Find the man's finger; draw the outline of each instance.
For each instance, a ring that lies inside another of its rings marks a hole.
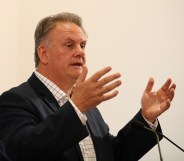
[[[102,102],[113,98],[118,95],[119,91],[118,93],[118,90],[116,90],[112,92],[104,95],[102,96],[101,97],[100,103],[101,102]]]
[[[170,106],[170,104],[171,104],[169,99],[167,100],[161,104],[160,109],[161,107],[161,113],[165,112]]]
[[[168,98],[171,102],[173,100],[174,96],[175,92],[174,94],[174,89],[172,89],[174,88],[170,89],[170,93]]]
[[[108,85],[103,87],[99,94],[102,95],[107,93],[111,91],[117,87],[121,85],[122,82],[119,80],[116,81]]]
[[[163,85],[161,88],[161,90],[166,91],[167,91],[170,86],[170,85],[172,81],[170,78],[168,79],[167,80]]]
[[[104,75],[110,71],[111,71],[111,67],[109,66],[107,67],[106,67],[95,73],[91,78],[92,80],[97,81]]]
[[[169,88],[166,93],[166,95],[170,97],[170,96],[172,93],[173,92],[174,92],[176,88],[176,84],[173,83]],[[172,91],[172,92],[171,93],[171,91]]]
[[[110,75],[102,79],[98,82],[99,86],[103,86],[116,79],[120,78],[121,74],[120,73],[117,73]]]
[[[149,93],[149,91],[150,93],[152,89],[154,84],[154,79],[151,77],[148,82],[147,86],[145,90],[145,92]]]

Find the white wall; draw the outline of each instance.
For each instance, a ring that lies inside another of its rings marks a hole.
[[[159,118],[163,129],[164,134],[184,148],[184,132],[183,128],[184,116],[184,103],[183,99],[184,83],[184,66],[183,62],[184,58],[184,0],[127,0],[115,0],[111,1],[103,0],[100,1],[96,0],[91,1],[81,0],[69,0],[65,1],[59,0],[18,0],[10,1],[0,0],[1,26],[0,34],[1,54],[0,72],[1,76],[0,80],[1,84],[0,89],[0,93],[9,88],[27,80],[34,69],[34,63],[33,59],[34,47],[33,36],[36,25],[40,19],[48,15],[54,14],[59,12],[66,11],[77,13],[83,18],[84,24],[89,36],[87,48],[87,54],[89,70],[89,76],[105,66],[111,65],[114,72],[119,71],[122,75],[123,85],[119,88],[120,94],[115,98],[100,105],[99,108],[106,121],[109,125],[113,134],[116,134],[120,128],[128,122],[140,108],[140,99],[144,89],[150,76],[154,76],[155,80],[155,90],[159,88],[165,81],[170,76],[177,85],[175,98],[169,110]],[[180,161],[184,161],[184,154],[179,150],[164,139],[161,144],[161,146],[164,160],[171,161],[175,160]],[[142,158],[141,161],[154,161],[159,159],[157,147],[154,147],[151,151]]]
[[[7,2],[9,1],[4,0],[0,0],[0,13],[1,17],[0,24],[0,70],[0,93],[5,90],[11,87],[16,85],[18,80],[18,72],[17,68],[18,62],[18,42],[18,28],[17,5],[16,1],[12,1],[11,4]]]

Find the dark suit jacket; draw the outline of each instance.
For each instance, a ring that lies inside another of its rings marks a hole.
[[[0,97],[0,155],[1,161],[82,161],[82,155],[78,143],[85,138],[88,134],[87,128],[81,122],[69,101],[67,102],[60,108],[57,102],[51,93],[37,77],[33,73],[28,81],[4,93]],[[156,138],[151,132],[141,129],[137,129],[131,126],[131,121],[134,120],[145,122],[140,113],[140,112],[123,128],[118,132],[116,137],[110,135],[108,127],[97,108],[95,108],[86,113],[88,119],[87,124],[89,127],[94,145],[98,161],[134,161],[139,159],[156,144]],[[160,125],[157,130],[161,131]]]

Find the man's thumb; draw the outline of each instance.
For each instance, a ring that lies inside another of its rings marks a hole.
[[[87,66],[85,64],[83,67],[83,70],[81,74],[78,79],[77,78],[76,84],[78,84],[84,81],[86,78],[88,71]]]

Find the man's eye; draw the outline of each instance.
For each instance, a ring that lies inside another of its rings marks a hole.
[[[86,44],[82,44],[81,47],[83,49],[85,49]]]
[[[72,48],[73,46],[73,44],[67,44],[67,45],[68,48]]]

